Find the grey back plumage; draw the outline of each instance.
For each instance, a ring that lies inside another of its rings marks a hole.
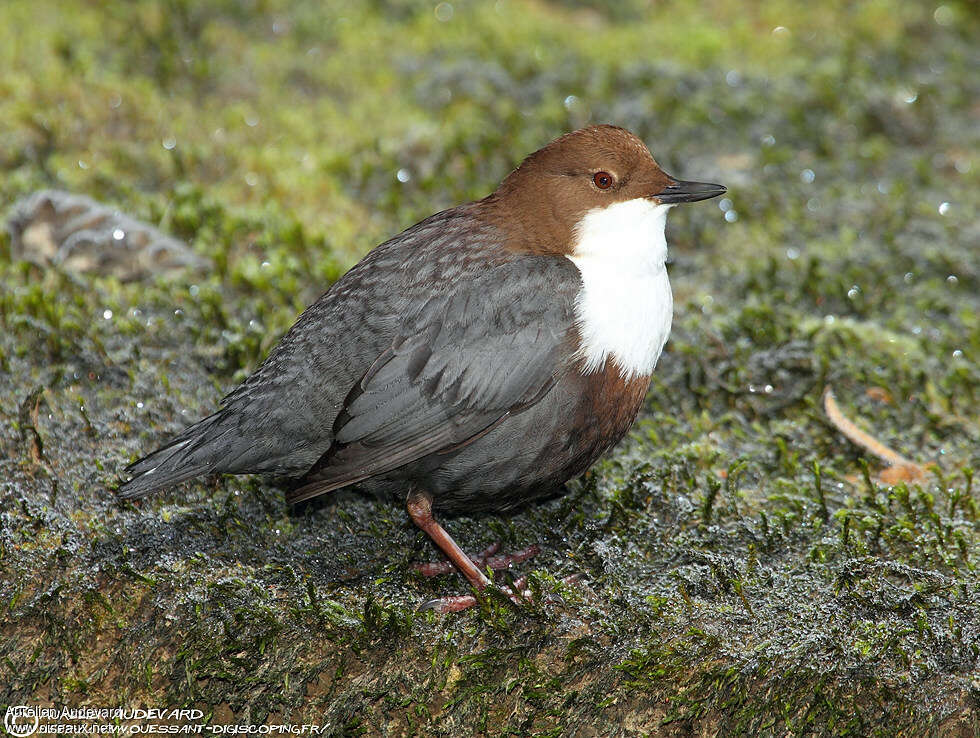
[[[123,497],[138,497],[206,473],[263,473],[299,476],[315,465],[322,492],[358,465],[365,470],[393,468],[391,464],[461,442],[491,425],[504,413],[544,391],[555,366],[565,361],[560,344],[571,325],[577,274],[565,258],[513,254],[502,248],[504,238],[494,227],[472,216],[472,203],[430,217],[374,249],[303,313],[255,373],[223,399],[220,409],[128,468],[133,477],[118,489]]]
[[[574,348],[571,334],[574,318],[573,306],[578,284],[577,273],[571,263],[561,257],[525,255],[484,269],[455,284],[452,291],[439,291],[407,315],[396,338],[349,395],[337,420],[334,444],[305,477],[307,484],[291,495],[293,502],[381,474],[428,456],[459,448],[545,396],[558,378],[572,367]]]

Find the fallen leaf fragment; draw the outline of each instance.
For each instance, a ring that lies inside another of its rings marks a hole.
[[[890,393],[885,389],[881,387],[871,387],[866,390],[866,396],[873,400],[887,404],[892,404],[893,399]]]
[[[904,481],[917,481],[925,478],[925,469],[920,465],[896,452],[866,432],[862,430],[843,414],[838,405],[831,387],[827,386],[824,391],[823,399],[825,412],[836,429],[850,441],[876,456],[888,465],[879,475],[880,482],[889,485]]]

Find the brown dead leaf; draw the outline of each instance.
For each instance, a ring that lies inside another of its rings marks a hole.
[[[885,389],[881,387],[871,387],[866,390],[866,396],[873,400],[887,404],[891,404],[893,401],[892,395]]]
[[[889,466],[878,475],[882,483],[891,485],[903,481],[917,481],[925,478],[925,468],[896,452],[868,433],[862,430],[841,412],[831,387],[826,386],[823,397],[825,412],[833,425],[849,440],[885,462]],[[872,390],[881,388],[872,388],[868,390],[869,395]]]
[[[878,478],[884,484],[889,485],[893,485],[903,482],[909,482],[920,481],[925,477],[923,468],[914,464],[912,465],[898,465],[890,466],[884,469],[879,473]]]

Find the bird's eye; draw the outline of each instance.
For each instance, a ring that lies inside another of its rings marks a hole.
[[[609,189],[614,184],[614,179],[612,175],[605,171],[601,171],[594,174],[593,178],[593,182],[598,189],[603,190]]]

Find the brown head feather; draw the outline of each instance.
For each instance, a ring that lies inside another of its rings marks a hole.
[[[641,140],[624,128],[599,124],[564,135],[530,155],[508,175],[494,193],[479,203],[478,215],[492,220],[508,232],[508,248],[524,252],[563,255],[571,252],[575,227],[589,210],[632,199],[654,197],[675,181],[661,169]],[[601,171],[611,175],[613,183],[606,189],[600,189],[593,178]]]

